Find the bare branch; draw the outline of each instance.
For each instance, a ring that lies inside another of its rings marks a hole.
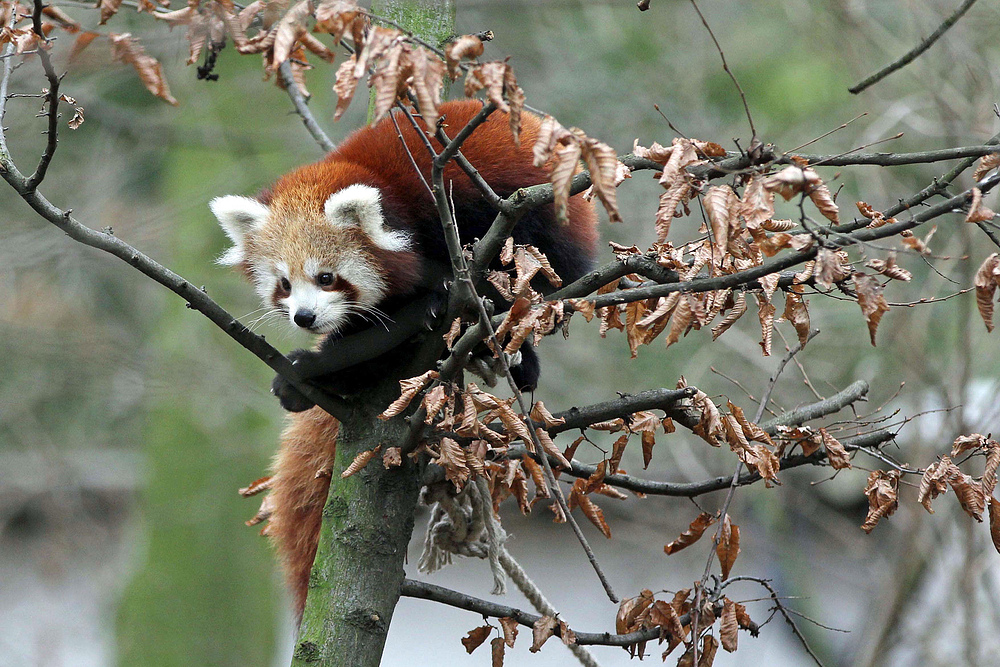
[[[489,617],[500,618],[509,617],[514,619],[521,625],[532,627],[541,616],[512,607],[473,597],[463,593],[432,584],[404,578],[400,593],[403,596],[424,599],[449,605]],[[587,633],[574,631],[577,645],[601,645],[626,647],[640,642],[654,640],[660,637],[661,628],[653,628],[647,630],[621,635],[606,632],[596,633]],[[689,622],[689,615],[685,614],[681,619],[682,624]],[[555,636],[561,636],[558,626],[555,631]]]
[[[278,67],[278,73],[285,88],[297,112],[306,128],[325,153],[334,150],[335,145],[319,125],[311,111],[307,106],[307,102],[293,79],[290,62],[286,60]]]
[[[890,74],[900,69],[911,62],[929,48],[966,13],[977,0],[965,0],[961,6],[950,16],[929,36],[899,59],[849,89],[850,93],[857,94],[878,82]]]

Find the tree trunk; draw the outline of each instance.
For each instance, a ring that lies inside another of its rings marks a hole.
[[[339,475],[359,453],[381,445],[383,450],[400,442],[408,429],[400,418],[384,422],[375,417],[400,394],[395,378],[388,378],[353,401],[354,413],[341,424],[332,479],[302,621],[292,660],[292,666],[378,666],[404,575],[403,564],[412,531],[421,467],[405,457],[401,467],[387,470],[378,455],[359,472],[343,480]],[[435,46],[453,34],[455,8],[453,0],[375,0],[372,13],[391,20]]]

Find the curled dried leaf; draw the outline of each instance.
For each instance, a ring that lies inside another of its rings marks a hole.
[[[555,630],[559,625],[558,619],[546,615],[538,619],[533,625],[533,640],[532,645],[529,649],[530,652],[535,653],[539,651],[544,643],[553,635]]]
[[[481,39],[474,35],[463,35],[454,39],[445,49],[449,76],[453,80],[457,78],[459,73],[459,64],[462,59],[475,59],[482,55],[484,51],[484,45]]]
[[[430,370],[419,376],[402,380],[400,380],[401,396],[383,411],[378,417],[383,420],[387,420],[400,414],[410,403],[416,396],[421,391],[432,381],[439,377],[438,371]]]
[[[870,276],[857,272],[853,276],[853,281],[859,305],[868,325],[872,345],[875,346],[875,338],[878,325],[883,315],[890,310],[883,294],[883,288]]]
[[[1000,152],[981,156],[977,163],[973,174],[973,178],[975,181],[979,181],[990,171],[1000,166]]]
[[[715,518],[708,513],[702,512],[689,526],[689,528],[676,539],[664,547],[664,552],[668,555],[675,553],[698,541],[703,535],[705,530],[715,522]]]
[[[400,447],[388,447],[383,454],[383,466],[388,469],[398,467],[402,464],[401,450]]]
[[[109,34],[113,58],[130,65],[135,69],[144,85],[151,93],[170,104],[176,106],[180,103],[170,94],[169,88],[163,75],[162,65],[154,58],[148,55],[139,42],[128,33]]]
[[[994,296],[997,289],[1000,285],[1000,254],[994,253],[989,255],[977,271],[974,281],[976,291],[977,307],[986,327],[989,332],[993,331]]]
[[[934,513],[931,503],[936,497],[947,492],[946,476],[950,467],[953,465],[950,458],[946,456],[941,460],[927,466],[920,482],[917,500],[929,513]]]
[[[724,517],[721,534],[716,548],[716,552],[720,565],[723,580],[727,579],[734,563],[740,551],[740,537],[739,526],[731,522],[728,512]]]
[[[268,489],[272,487],[272,476],[265,476],[254,481],[246,487],[238,489],[239,494],[243,497],[250,497]]]
[[[341,477],[346,479],[364,468],[381,449],[381,445],[377,445],[374,449],[363,451],[356,455],[350,465],[341,473]]]
[[[733,652],[737,650],[738,640],[738,624],[736,610],[736,603],[727,597],[724,597],[719,632],[722,647],[728,652]]]
[[[996,213],[984,205],[982,200],[983,196],[979,188],[974,187],[972,190],[972,197],[968,213],[964,222],[973,223],[982,222],[992,220],[996,215]]]
[[[828,460],[831,466],[835,469],[848,469],[852,467],[848,453],[842,444],[827,432],[825,428],[820,428],[820,433],[824,447],[826,451]]]
[[[471,629],[461,641],[469,654],[470,654],[484,642],[489,636],[493,628],[490,624]]]
[[[898,483],[900,475],[899,471],[895,470],[890,471],[874,470],[869,474],[867,484],[864,493],[868,497],[869,505],[868,513],[862,528],[866,533],[870,533],[881,519],[892,515],[898,507]]]

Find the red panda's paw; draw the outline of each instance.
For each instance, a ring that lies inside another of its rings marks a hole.
[[[271,393],[277,397],[282,407],[289,412],[301,412],[314,407],[315,403],[302,394],[281,375],[276,375],[272,382]],[[310,376],[306,367],[309,363],[302,363],[311,356],[317,353],[307,350],[301,349],[292,351],[288,356],[298,371],[301,377],[306,378]]]

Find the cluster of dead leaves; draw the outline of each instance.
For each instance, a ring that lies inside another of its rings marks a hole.
[[[687,665],[693,667],[694,640],[690,638],[698,587],[697,582],[694,587],[682,589],[674,593],[671,600],[657,600],[652,591],[645,589],[637,596],[625,599],[620,605],[616,619],[616,632],[623,634],[652,629],[660,629],[660,642],[667,638],[668,644],[662,656],[663,660],[682,643],[688,648],[678,660],[678,666]],[[710,667],[720,644],[728,652],[736,652],[738,641],[738,629],[743,628],[756,637],[758,626],[751,619],[744,605],[723,596],[718,602],[712,602],[702,595],[702,603],[697,615],[698,634],[702,635],[698,667]],[[646,642],[641,642],[628,648],[632,656],[644,657]],[[713,627],[719,620],[718,639],[712,634],[703,633]]]
[[[577,127],[567,129],[551,116],[546,116],[542,122],[536,142],[533,148],[535,166],[549,168],[557,217],[564,223],[567,219],[567,208],[573,176],[580,172],[581,159],[589,171],[592,184],[589,193],[598,197],[607,212],[611,222],[622,222],[616,199],[616,188],[626,178],[630,176],[628,168],[619,162],[613,148],[587,135]]]
[[[922,476],[916,500],[929,512],[933,514],[932,501],[940,495],[946,493],[949,487],[953,490],[964,512],[981,523],[983,511],[989,510],[991,536],[995,546],[1000,552],[1000,504],[993,496],[997,481],[997,470],[1000,465],[1000,444],[988,435],[974,434],[960,436],[954,441],[950,454],[927,466]],[[881,519],[889,516],[898,508],[898,483],[900,471],[881,471],[870,472],[865,492],[869,500],[869,511],[862,528],[870,533]],[[983,473],[978,481],[961,470],[954,460],[963,455],[979,455],[985,458]]]
[[[466,650],[470,654],[486,641],[495,629],[498,636],[491,641],[493,667],[500,667],[504,664],[505,650],[513,647],[518,634],[517,621],[511,617],[502,617],[497,619],[500,627],[495,627],[489,623],[471,630],[467,634],[461,641]],[[564,644],[570,646],[576,643],[575,634],[564,621],[557,616],[542,616],[532,625],[532,644],[528,651],[533,653],[539,651],[544,643],[558,631]]]

